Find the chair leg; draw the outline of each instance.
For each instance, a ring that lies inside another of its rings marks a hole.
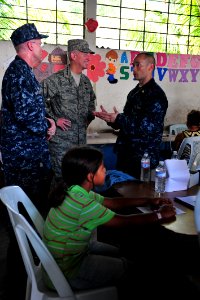
[[[27,277],[27,282],[26,291],[25,300],[29,300],[31,296],[31,290],[32,286],[31,288],[31,283],[29,279]]]

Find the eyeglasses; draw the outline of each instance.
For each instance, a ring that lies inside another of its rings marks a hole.
[[[44,45],[44,44],[45,43],[41,42],[29,41],[32,43],[36,44],[41,47],[45,46]]]

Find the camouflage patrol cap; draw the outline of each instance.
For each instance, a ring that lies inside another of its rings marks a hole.
[[[18,28],[12,33],[11,37],[10,37],[14,46],[16,46],[27,41],[34,39],[38,39],[47,38],[48,36],[49,35],[44,35],[39,33],[37,30],[36,26],[32,23],[32,24],[27,23]]]
[[[73,39],[68,41],[68,52],[73,52],[71,51],[77,50],[81,52],[94,54],[96,52],[94,52],[90,49],[89,48],[88,42],[86,40],[82,39]]]

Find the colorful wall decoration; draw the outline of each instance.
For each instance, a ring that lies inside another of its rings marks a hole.
[[[106,76],[108,83],[113,84],[119,83],[119,80],[124,80],[133,79],[133,71],[132,62],[139,51],[124,51],[121,53],[115,50],[108,50],[104,57],[100,54],[91,55],[91,59],[87,71],[87,75],[92,82],[97,83],[100,77]],[[184,83],[193,82],[197,82],[200,69],[200,55],[178,54],[154,53],[156,63],[156,67],[153,75],[157,77],[160,82],[166,79],[171,83],[179,82]],[[34,69],[34,73],[39,81],[47,77],[51,74],[65,68],[67,61],[67,53],[59,47],[57,47],[50,53],[44,50],[43,51],[43,60],[48,56],[48,62],[43,61],[36,69]]]
[[[51,74],[56,72],[62,69],[64,69],[67,63],[67,56],[66,51],[62,50],[60,47],[56,47],[51,53],[49,53],[45,50],[42,51],[42,62],[38,67],[34,69],[34,73],[39,82],[40,81],[41,81],[51,75]],[[44,60],[48,55],[48,62],[45,62]]]
[[[154,73],[154,77],[156,72],[157,73],[159,81],[162,81],[166,76],[170,82],[197,82],[197,76],[200,70],[200,55],[178,54],[154,53],[155,58],[156,62],[156,67]],[[120,62],[119,66],[120,70],[120,80],[127,80],[134,75],[132,75],[133,71],[132,62],[137,54],[141,52],[138,51],[124,51],[119,57]],[[117,83],[119,79],[115,79],[114,75],[117,69],[116,63],[118,59],[117,51],[113,50],[109,50],[106,54],[107,69],[104,76],[108,75],[107,80],[111,83]],[[91,71],[87,76],[93,81],[91,76]]]

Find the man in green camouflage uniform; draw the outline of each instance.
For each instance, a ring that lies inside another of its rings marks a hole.
[[[73,146],[86,144],[86,131],[89,124],[94,118],[93,112],[95,109],[95,101],[96,97],[89,79],[81,72],[85,69],[87,69],[90,58],[90,54],[94,53],[89,47],[88,43],[82,39],[68,40],[68,52],[70,64],[65,69],[53,74],[42,82],[43,95],[45,99],[47,112],[55,121],[57,126],[55,135],[49,142],[49,146],[53,169],[55,173],[55,179],[58,180],[61,176],[61,161],[66,151]]]

